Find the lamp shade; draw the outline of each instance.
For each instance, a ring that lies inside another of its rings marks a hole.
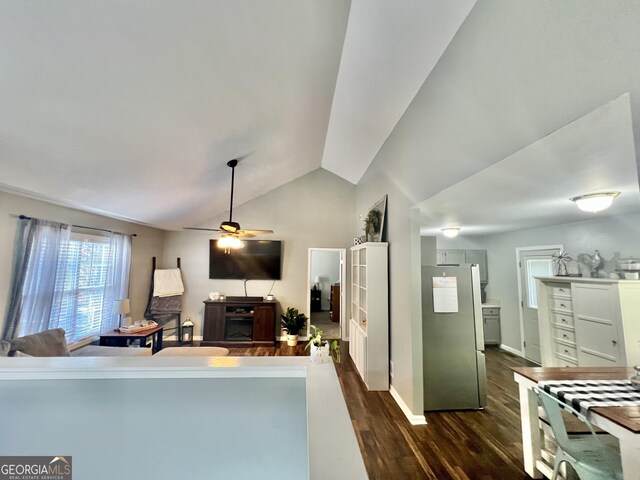
[[[117,313],[120,315],[126,315],[130,313],[130,300],[128,299],[123,299],[115,301]]]
[[[320,283],[320,276],[315,276],[314,281],[314,283]]]

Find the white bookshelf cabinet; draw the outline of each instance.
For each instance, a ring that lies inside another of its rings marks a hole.
[[[388,302],[388,242],[368,242],[351,248],[351,302],[349,326],[349,354],[369,390],[383,391],[389,389],[389,325]]]

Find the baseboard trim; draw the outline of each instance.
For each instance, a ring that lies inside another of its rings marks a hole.
[[[503,344],[499,344],[499,348],[505,351],[520,357],[525,358],[523,352]]]
[[[426,419],[424,415],[414,415],[401,397],[398,393],[393,386],[390,386],[389,392],[411,424],[414,425],[427,425]]]

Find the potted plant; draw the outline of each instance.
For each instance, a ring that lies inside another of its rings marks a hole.
[[[367,237],[367,241],[375,241],[375,236],[380,232],[381,220],[381,216],[379,210],[372,209],[368,213],[364,220],[365,226],[365,232]]]
[[[313,325],[310,325],[311,335],[306,347],[305,348],[310,348],[311,361],[314,363],[324,363],[328,362],[330,356],[332,355],[336,363],[341,363],[340,352],[340,345],[338,340],[334,340],[330,343],[326,340],[322,340],[323,331]]]
[[[327,340],[322,340],[323,331],[313,325],[310,325],[311,335],[309,341],[304,349],[310,348],[311,361],[314,363],[325,363],[328,361],[330,354],[330,346]]]
[[[289,346],[293,346],[297,345],[298,336],[308,319],[303,313],[299,313],[298,309],[289,306],[284,314],[281,314],[281,324],[283,329],[287,331],[287,343]]]

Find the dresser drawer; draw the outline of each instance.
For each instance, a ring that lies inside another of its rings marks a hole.
[[[572,314],[554,313],[553,312],[552,318],[552,322],[556,324],[556,325],[565,326],[569,327],[574,325],[574,321],[573,316]]]
[[[551,308],[555,310],[559,310],[571,312],[572,310],[572,301],[569,299],[560,298],[556,298],[552,297],[551,300]]]
[[[564,345],[557,342],[553,342],[553,346],[555,353],[563,356],[577,361],[577,348]]]
[[[484,316],[491,315],[495,316],[499,316],[500,314],[500,309],[498,308],[492,308],[486,307],[488,308],[482,308],[483,317]]]
[[[573,361],[573,360],[568,358],[561,355],[556,355],[555,366],[560,367],[576,367],[578,366],[577,361]]]
[[[553,284],[549,284],[549,291],[551,295],[559,297],[566,297],[571,298],[571,288],[569,284],[555,284],[551,283]]]
[[[560,340],[566,342],[572,342],[575,346],[576,340],[575,332],[553,327],[553,333],[554,339]]]

